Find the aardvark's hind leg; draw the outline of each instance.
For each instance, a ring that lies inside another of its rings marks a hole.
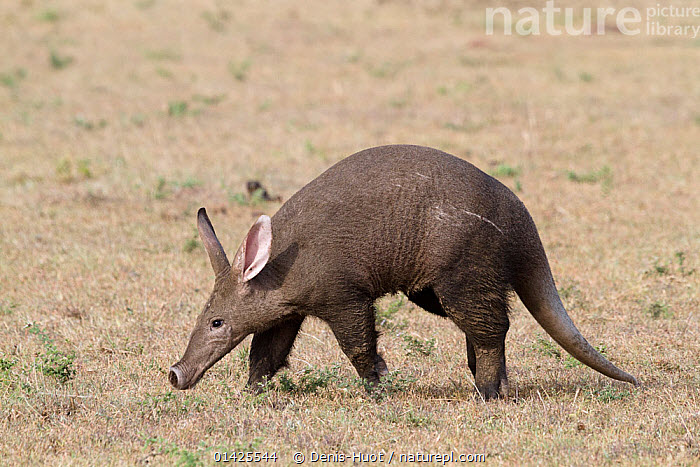
[[[482,396],[486,399],[507,397],[508,384],[505,361],[505,337],[509,326],[507,296],[498,291],[494,293],[479,287],[468,287],[461,284],[455,287],[445,286],[444,289],[436,287],[436,291],[448,316],[465,333],[469,369],[474,375],[477,388]]]

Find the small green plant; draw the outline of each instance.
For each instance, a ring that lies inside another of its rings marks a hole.
[[[253,205],[259,205],[264,203],[265,199],[264,195],[266,191],[265,189],[261,187],[253,191],[250,195],[250,204]]]
[[[567,355],[564,360],[564,364],[565,368],[569,369],[577,367],[582,365],[581,362],[580,362],[573,357],[569,355]]]
[[[593,81],[593,75],[587,72],[582,72],[580,73],[579,74],[579,79],[583,82],[588,82],[586,83]]]
[[[285,392],[303,394],[314,394],[320,389],[327,387],[331,383],[338,381],[339,377],[339,365],[336,364],[328,368],[320,369],[313,367],[305,368],[296,383],[287,372],[282,373],[279,378],[279,387],[281,391]]]
[[[154,61],[180,61],[182,58],[182,54],[176,51],[169,49],[159,49],[155,50],[147,50],[144,54],[147,59]]]
[[[155,68],[156,74],[161,77],[167,79],[171,79],[175,76],[174,75],[171,71],[163,67],[159,66]]]
[[[246,442],[237,440],[231,445],[217,445],[209,446],[202,440],[194,449],[190,450],[179,447],[176,443],[160,437],[155,438],[143,436],[144,448],[149,449],[158,455],[163,455],[173,460],[169,464],[185,467],[196,467],[204,465],[209,465],[214,457],[214,453],[227,453],[230,455],[259,451],[263,451],[259,447],[263,439],[255,437],[252,441]],[[264,462],[268,460],[276,461],[278,455],[274,454],[267,457],[263,456]],[[230,462],[230,460],[223,461],[224,462]]]
[[[187,112],[188,106],[187,102],[179,100],[174,101],[170,101],[168,104],[168,115],[172,117],[180,117],[184,116]]]
[[[645,272],[645,275],[657,275],[662,276],[674,274],[679,274],[683,276],[689,276],[695,273],[695,269],[687,269],[686,260],[686,256],[684,251],[676,251],[674,254],[675,263],[677,263],[677,268],[673,260],[665,262],[661,262],[661,260],[657,258],[655,259],[651,270]]]
[[[467,67],[473,67],[480,66],[484,64],[484,60],[476,57],[472,55],[463,55],[458,58],[460,65]]]
[[[674,255],[678,263],[681,275],[686,276],[692,275],[695,271],[695,269],[691,269],[689,270],[685,268],[685,264],[686,258],[684,251],[676,251]]]
[[[81,159],[77,161],[77,166],[76,168],[79,175],[84,178],[92,178],[93,175],[90,169],[90,160],[86,159]]]
[[[576,285],[572,284],[565,287],[559,289],[558,292],[561,298],[566,300],[567,299],[574,297],[580,296],[580,292]]]
[[[474,88],[474,84],[462,80],[451,86],[442,85],[437,87],[436,91],[439,95],[443,96],[447,96],[451,95],[456,96],[468,93]]]
[[[368,67],[368,71],[370,75],[376,78],[392,78],[396,76],[402,67],[402,65],[394,63],[388,62],[384,62],[377,66],[372,66]]]
[[[183,247],[183,251],[187,253],[190,253],[196,249],[200,246],[200,244],[196,237],[191,237],[186,240],[184,245]]]
[[[279,383],[279,387],[282,392],[291,393],[296,391],[297,387],[296,383],[292,379],[287,372],[284,372],[279,375],[278,379]],[[263,383],[263,387],[264,386],[268,385]]]
[[[387,421],[394,424],[401,424],[417,428],[424,427],[431,425],[433,421],[429,414],[419,412],[413,409],[409,409],[405,411],[400,411],[390,410],[385,413],[382,418]]]
[[[359,61],[362,56],[361,52],[359,51],[354,51],[349,53],[345,56],[345,60],[349,63],[355,63],[359,62]]]
[[[240,62],[230,61],[228,65],[228,69],[231,75],[238,81],[243,81],[247,80],[248,72],[252,64],[252,62],[248,59],[247,59]]]
[[[133,115],[132,115],[129,120],[132,124],[138,127],[142,127],[145,123],[147,119],[147,117],[143,114],[138,113]]]
[[[0,84],[9,88],[15,88],[21,81],[25,79],[26,75],[26,71],[22,68],[18,68],[12,71],[0,73]]]
[[[179,397],[169,390],[163,393],[146,394],[144,398],[137,401],[137,405],[141,408],[143,414],[149,413],[158,415],[173,414],[187,414],[193,412],[200,412],[207,407],[207,401],[203,398],[194,394],[189,394]]]
[[[234,192],[236,193],[229,193],[228,197],[230,202],[241,206],[245,206],[248,205],[248,200],[244,193],[238,192]]]
[[[309,155],[313,155],[317,153],[317,149],[313,143],[309,140],[307,139],[304,144],[305,146],[306,151]]]
[[[375,386],[363,379],[358,379],[359,384],[377,401],[381,401],[387,396],[395,393],[404,392],[408,390],[412,384],[416,382],[416,377],[404,376],[398,371],[394,372],[389,372],[389,374],[380,380],[379,384]]]
[[[669,267],[665,265],[660,264],[656,261],[653,267],[653,272],[659,275],[665,275],[669,273]]]
[[[74,123],[78,126],[85,129],[90,130],[94,128],[94,124],[90,121],[88,120],[84,117],[79,115],[74,118]]]
[[[151,8],[156,2],[156,0],[139,0],[134,3],[134,4],[138,9],[145,10]]]
[[[71,161],[67,158],[63,158],[58,160],[56,166],[56,173],[57,177],[60,181],[67,182],[72,180],[72,166]]]
[[[538,335],[535,342],[532,344],[532,348],[536,351],[545,356],[549,356],[557,359],[561,359],[562,355],[560,349],[551,341],[545,338],[540,335]]]
[[[571,181],[578,183],[594,184],[600,182],[604,194],[609,193],[612,187],[613,181],[612,171],[609,166],[605,165],[599,170],[580,174],[573,171],[567,171],[567,178]]]
[[[75,352],[62,352],[57,349],[52,339],[37,325],[30,325],[29,332],[37,337],[42,341],[45,350],[40,356],[41,363],[38,364],[40,371],[47,376],[56,378],[60,383],[64,384],[75,376],[76,371],[73,366],[75,358]]]
[[[517,167],[513,167],[509,165],[505,164],[500,164],[490,172],[490,175],[496,177],[515,177],[521,174],[521,169]]]
[[[607,165],[598,170],[585,173],[578,173],[574,171],[567,171],[567,178],[571,181],[578,183],[587,183],[591,184],[600,182],[604,182],[612,178],[611,169]]]
[[[303,393],[315,393],[320,389],[325,387],[332,382],[338,380],[338,375],[339,365],[335,365],[329,368],[323,369],[307,368],[299,379],[298,390]]]
[[[202,452],[193,452],[179,447],[174,443],[161,438],[147,438],[145,444],[146,447],[153,447],[158,449],[158,454],[167,456],[175,459],[174,464],[178,466],[187,467],[197,467],[205,464],[204,463],[201,457]]]
[[[563,353],[557,345],[549,339],[545,338],[541,335],[538,335],[535,342],[531,346],[533,350],[545,356],[553,358],[560,361],[567,368],[573,368],[581,365],[580,362],[570,355]],[[607,357],[607,347],[603,344],[593,347],[602,355]]]
[[[202,181],[192,176],[189,176],[180,182],[173,182],[176,187],[181,189],[186,188],[194,188],[202,185],[203,183]]]
[[[665,319],[670,318],[674,315],[670,310],[668,305],[661,302],[655,301],[647,306],[645,309],[645,313],[654,319],[665,318]]]
[[[605,388],[595,390],[592,394],[593,397],[602,402],[606,403],[617,400],[621,400],[627,397],[631,394],[628,390],[624,389],[618,389],[614,387],[610,386],[603,387]]]
[[[304,143],[304,146],[307,153],[311,156],[315,156],[320,158],[324,160],[327,160],[327,156],[324,151],[321,150],[310,141],[312,140],[306,139]]]
[[[74,61],[73,57],[61,55],[55,50],[51,50],[49,57],[50,63],[53,68],[58,70],[63,69],[70,65]]]
[[[16,360],[11,360],[4,357],[0,358],[0,372],[4,372],[8,371],[16,364]]]
[[[207,23],[211,29],[215,31],[220,32],[224,31],[226,27],[226,23],[230,20],[230,12],[221,9],[214,12],[208,11],[203,12],[201,16]]]
[[[442,126],[447,129],[454,131],[462,132],[467,133],[476,132],[485,126],[481,123],[475,123],[469,122],[461,123],[447,122]]]
[[[567,355],[564,359],[563,363],[566,368],[572,368],[577,367],[583,364],[570,355]],[[603,344],[602,344],[595,347],[596,350],[602,355],[607,358],[607,347]]]
[[[686,257],[685,256],[685,252],[681,251],[675,251],[674,255],[682,271],[684,266],[684,265]]]
[[[0,315],[9,315],[13,314],[18,305],[17,304],[13,302],[8,302],[10,303],[0,303]]]
[[[58,180],[64,183],[69,183],[74,181],[78,178],[87,179],[94,177],[90,167],[91,161],[87,159],[80,159],[75,164],[75,172],[74,169],[74,164],[70,158],[65,157],[58,160],[56,164],[56,175]]]
[[[166,180],[163,176],[159,176],[157,180],[155,189],[153,193],[154,198],[159,200],[164,199],[171,193]]]
[[[567,309],[572,309],[577,307],[586,308],[587,304],[580,289],[578,288],[576,284],[570,284],[557,290],[561,298],[565,303]]]
[[[395,108],[401,108],[405,107],[408,103],[408,99],[406,98],[394,98],[389,101],[389,105]]]
[[[57,351],[54,349],[48,349],[46,353],[43,357],[42,372],[46,375],[56,378],[59,382],[64,383],[72,379],[75,374],[75,370],[73,366],[75,355],[74,353],[65,353]]]
[[[74,119],[74,123],[78,126],[84,129],[88,130],[92,130],[96,128],[102,129],[107,126],[107,122],[105,119],[101,119],[96,123],[92,121],[81,115],[77,115]]]
[[[433,422],[430,416],[417,413],[410,409],[408,412],[404,414],[404,421],[407,425],[419,428],[428,426],[432,424]]]
[[[201,102],[206,105],[210,106],[219,104],[221,102],[226,98],[226,94],[218,94],[209,96],[196,94],[192,98],[192,100]]]
[[[398,311],[402,308],[405,303],[405,296],[401,295],[399,298],[393,301],[384,309],[380,308],[375,304],[375,321],[377,325],[387,328],[392,328],[394,323],[393,322],[394,317]]]
[[[270,109],[272,107],[272,103],[270,99],[268,98],[267,98],[258,106],[258,110],[262,112],[262,111],[266,111]]]
[[[41,21],[48,22],[55,22],[59,20],[60,16],[57,10],[51,9],[46,9],[41,12],[37,15],[37,19]]]
[[[240,206],[259,206],[265,204],[267,201],[264,196],[265,192],[265,188],[259,188],[254,191],[248,195],[240,192],[235,192],[229,191],[228,198],[231,203],[236,204]]]
[[[411,356],[414,355],[421,355],[428,356],[432,354],[436,346],[436,342],[435,338],[431,338],[426,340],[421,339],[408,335],[403,336],[404,345],[407,355]]]

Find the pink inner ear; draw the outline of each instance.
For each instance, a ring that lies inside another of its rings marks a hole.
[[[257,275],[264,267],[269,259],[271,243],[271,229],[269,216],[262,216],[251,229],[246,239],[245,248],[245,255],[243,269],[243,280],[248,281]]]

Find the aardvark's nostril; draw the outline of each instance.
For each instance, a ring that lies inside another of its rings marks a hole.
[[[175,367],[171,367],[169,373],[169,380],[172,385],[176,388],[179,388],[180,378],[181,380],[181,374],[180,370]]]

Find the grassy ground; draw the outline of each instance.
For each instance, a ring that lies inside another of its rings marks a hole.
[[[630,37],[612,33],[593,38],[484,36],[483,6],[466,8],[458,2],[300,2],[127,1],[22,1],[0,3],[0,440],[2,463],[211,464],[220,450],[276,451],[286,465],[294,452],[485,453],[490,464],[697,464],[700,460],[700,346],[698,295],[700,283],[700,106],[699,41],[686,38]],[[194,391],[174,392],[168,384],[166,370],[180,355],[214,278],[195,233],[195,211],[206,205],[224,245],[233,251],[256,215],[275,212],[280,204],[251,201],[244,195],[246,179],[256,178],[285,199],[337,160],[363,148],[386,143],[426,144],[451,152],[491,172],[519,194],[536,220],[565,304],[584,334],[613,361],[642,380],[641,390],[613,382],[576,363],[553,343],[518,302],[507,341],[511,399],[484,404],[473,389],[462,336],[454,326],[392,296],[379,304],[380,347],[392,372],[380,397],[367,395],[324,323],[306,322],[287,369],[261,397],[244,394],[248,340],[211,370]]]

